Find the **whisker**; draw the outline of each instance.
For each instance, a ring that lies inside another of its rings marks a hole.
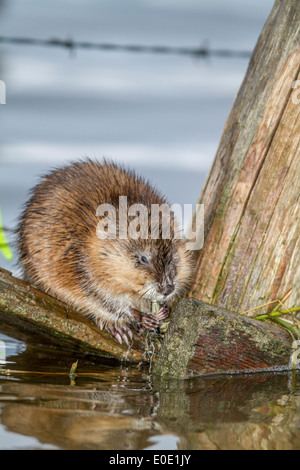
[[[148,292],[152,290],[153,288],[151,285],[144,293],[140,295],[139,300],[141,300],[144,296],[148,294]]]

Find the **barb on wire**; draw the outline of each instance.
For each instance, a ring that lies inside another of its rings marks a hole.
[[[126,44],[100,43],[81,41],[74,41],[70,39],[64,40],[56,38],[48,39],[48,40],[26,37],[10,37],[0,36],[0,43],[49,47],[62,47],[70,50],[81,49],[90,49],[106,51],[119,51],[137,53],[163,54],[202,57],[244,58],[247,59],[251,57],[251,52],[244,50],[216,49],[211,49],[205,46],[197,47],[199,48],[181,47],[177,47],[158,45],[154,46],[148,45]]]

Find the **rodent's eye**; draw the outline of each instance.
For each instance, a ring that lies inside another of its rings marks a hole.
[[[140,258],[142,263],[145,264],[149,264],[148,260],[146,256],[141,256],[141,258]]]

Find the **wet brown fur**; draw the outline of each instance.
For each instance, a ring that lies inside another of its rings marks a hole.
[[[158,293],[163,285],[172,279],[176,289],[165,302],[169,303],[184,291],[190,280],[192,267],[190,252],[186,252],[184,241],[174,239],[174,226],[171,232],[171,240],[131,239],[99,240],[96,231],[100,218],[96,215],[97,207],[103,203],[109,203],[118,208],[120,195],[127,196],[129,206],[135,203],[145,204],[149,212],[151,204],[165,204],[167,200],[133,172],[107,161],[101,163],[89,160],[74,163],[45,175],[41,181],[32,191],[32,195],[21,217],[18,232],[18,247],[25,278],[50,294],[66,302],[84,314],[92,317],[98,324],[119,325],[135,322],[131,308],[150,314],[151,299],[155,297],[154,286]],[[149,258],[149,266],[140,265],[139,257],[144,254]]]

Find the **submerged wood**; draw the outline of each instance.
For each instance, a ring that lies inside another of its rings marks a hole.
[[[64,348],[78,353],[95,355],[110,359],[125,360],[132,362],[140,362],[142,355],[142,347],[138,345],[141,339],[135,338],[134,346],[129,348],[125,345],[121,345],[106,332],[101,331],[93,322],[68,308],[65,304],[55,299],[24,281],[12,276],[10,272],[0,268],[0,329],[7,331],[16,331],[34,338],[40,342],[45,341],[59,348]]]
[[[176,306],[162,345],[157,355],[154,370],[155,375],[166,377],[185,378],[196,375],[220,373],[254,372],[288,368],[293,350],[291,344],[293,340],[289,332],[268,322],[258,321],[252,318],[230,312],[222,308],[217,307],[192,299],[181,299]]]

